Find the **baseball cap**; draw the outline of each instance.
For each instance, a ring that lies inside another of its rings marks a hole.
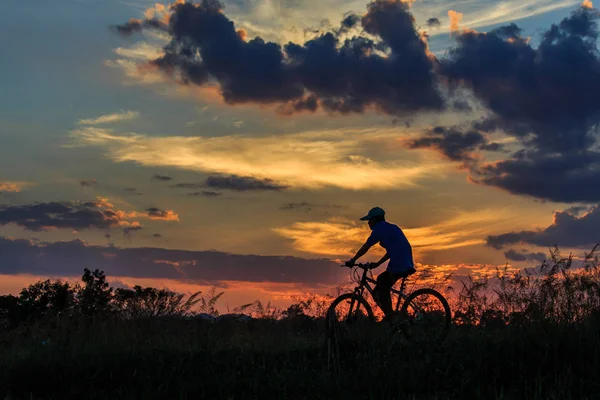
[[[370,210],[369,210],[368,214],[361,218],[359,219],[364,221],[376,217],[380,217],[385,215],[385,211],[381,208],[379,207],[375,207]]]

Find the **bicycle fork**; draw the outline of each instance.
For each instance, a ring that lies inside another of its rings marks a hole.
[[[353,313],[355,313],[357,318],[359,311],[360,307],[360,303],[359,298],[361,298],[363,294],[364,290],[364,287],[356,287],[354,291],[354,295],[353,295],[351,300],[349,312],[349,317]],[[354,307],[356,303],[356,309],[355,311]]]

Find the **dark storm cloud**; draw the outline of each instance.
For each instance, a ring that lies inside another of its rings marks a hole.
[[[439,150],[444,156],[453,161],[469,162],[474,160],[474,152],[477,150],[500,151],[502,147],[499,143],[489,143],[487,139],[479,132],[472,130],[464,132],[457,128],[435,127],[427,132],[425,136],[413,140],[408,143],[409,148],[433,148]]]
[[[509,159],[482,166],[474,171],[472,178],[473,182],[499,187],[512,193],[535,197],[540,199],[561,202],[587,202],[592,203],[600,201],[600,152],[583,150],[577,153],[557,154],[549,154],[536,151],[522,151]]]
[[[212,175],[207,178],[205,184],[206,186],[212,188],[239,191],[279,191],[287,188],[288,187],[271,179],[261,179],[248,176],[226,175]]]
[[[123,221],[117,211],[106,207],[104,203],[100,202],[88,202],[84,203],[68,202],[50,202],[48,203],[37,203],[26,205],[0,206],[0,225],[14,224],[32,231],[41,231],[55,228],[60,229],[64,228],[77,229],[90,229],[94,228],[105,229],[121,225]]]
[[[430,17],[427,21],[427,25],[430,27],[439,27],[441,26],[441,22],[440,22],[439,18],[435,17],[431,18]]]
[[[553,223],[544,229],[513,232],[506,233],[498,235],[492,235],[487,237],[487,244],[495,248],[500,249],[506,246],[520,243],[541,246],[578,247],[588,247],[600,242],[600,232],[598,228],[600,225],[600,207],[594,206],[585,214],[578,216],[568,210],[554,212]]]
[[[547,258],[545,254],[541,252],[535,252],[537,253],[529,252],[523,250],[519,252],[513,249],[510,249],[504,253],[505,257],[509,260],[521,262],[524,261],[532,261],[543,262]]]
[[[470,31],[455,35],[457,46],[450,50],[449,59],[441,61],[441,71],[454,85],[465,85],[471,88],[477,97],[491,112],[487,120],[475,127],[484,130],[501,130],[517,138],[523,147],[509,159],[475,169],[472,177],[475,182],[498,187],[513,193],[562,202],[596,202],[600,200],[600,190],[597,183],[600,178],[600,154],[597,150],[598,125],[600,121],[600,59],[597,45],[598,31],[597,22],[599,15],[597,10],[580,7],[569,16],[543,33],[539,46],[535,48],[525,39],[520,36],[520,29],[513,24],[496,29],[486,34]]]
[[[359,25],[361,21],[361,16],[358,15],[353,13],[350,13],[344,17],[340,24],[340,27],[338,31],[338,35],[340,35],[349,31],[353,28]]]
[[[583,202],[600,202],[600,166],[597,137],[600,120],[600,57],[596,41],[598,37],[598,10],[579,7],[569,16],[543,31],[538,46],[521,36],[521,29],[513,23],[485,33],[465,30],[452,34],[456,42],[445,58],[438,60],[427,49],[426,38],[418,32],[408,4],[392,0],[379,0],[369,3],[363,16],[347,14],[337,28],[316,31],[313,38],[303,43],[280,44],[265,41],[259,37],[247,40],[223,11],[223,5],[215,0],[205,0],[198,3],[185,3],[171,7],[168,27],[155,20],[125,25],[127,33],[150,25],[167,31],[171,38],[164,55],[150,63],[186,85],[218,85],[225,101],[230,104],[247,103],[275,104],[279,113],[288,114],[321,109],[334,113],[359,113],[371,108],[394,115],[412,115],[420,111],[450,110],[467,113],[477,102],[487,108],[487,118],[461,133],[448,126],[446,134],[428,134],[414,142],[414,147],[434,147],[450,159],[460,161],[471,160],[478,150],[502,151],[499,143],[488,143],[482,139],[486,133],[498,130],[516,138],[521,150],[499,163],[475,165],[471,172],[471,181],[501,188],[510,192],[554,201]],[[467,101],[462,95],[466,90],[474,95],[473,102]],[[443,100],[439,87],[449,90],[450,96]],[[427,22],[429,26],[436,26],[440,20],[431,17]],[[352,38],[345,34],[356,28]]]
[[[114,26],[113,27],[120,35],[125,36],[130,36],[135,33],[140,32],[143,24],[141,20],[131,18],[128,22],[123,24]]]
[[[0,273],[11,274],[21,273],[46,274],[52,270],[52,275],[65,276],[80,276],[84,265],[91,270],[97,268],[105,271],[108,276],[117,276],[145,278],[181,279],[187,282],[203,283],[230,280],[256,282],[285,282],[305,284],[331,284],[340,282],[346,274],[337,264],[323,259],[306,259],[278,256],[239,255],[214,251],[189,251],[158,248],[120,248],[112,246],[91,246],[79,240],[38,245],[26,240],[16,240],[0,237],[0,252],[3,261],[0,265]]]
[[[596,47],[598,11],[580,7],[572,15],[553,25],[542,36],[541,42],[537,48],[532,47],[529,41],[520,36],[520,29],[514,24],[498,28],[486,34],[470,31],[454,36],[459,44],[450,50],[448,59],[441,62],[442,72],[451,82],[467,84],[493,114],[493,118],[499,127],[524,140],[531,146],[543,151],[564,153],[586,149],[594,143],[593,135],[600,116],[600,61]]]
[[[124,37],[128,37],[136,33],[141,32],[144,27],[162,30],[166,28],[162,22],[154,18],[142,20],[133,18],[123,24],[110,27],[115,30],[119,34]]]
[[[154,176],[153,174],[152,180],[165,181],[171,181],[172,179],[172,177],[163,175],[155,174]]]
[[[370,3],[366,14],[362,17],[351,14],[344,18],[339,28],[322,34],[302,44],[290,43],[283,46],[265,41],[259,37],[246,41],[244,33],[236,31],[234,24],[223,12],[223,5],[215,0],[204,0],[198,3],[186,3],[173,6],[168,29],[172,41],[165,47],[165,55],[150,63],[168,74],[177,73],[183,84],[203,85],[216,82],[220,87],[223,98],[229,104],[249,102],[280,105],[279,111],[286,113],[322,108],[331,112],[341,113],[362,112],[370,106],[391,114],[405,114],[420,110],[440,110],[444,105],[437,88],[433,71],[435,62],[428,54],[426,44],[416,30],[413,17],[406,2],[380,0]],[[342,41],[340,34],[359,26],[376,40],[359,35]]]

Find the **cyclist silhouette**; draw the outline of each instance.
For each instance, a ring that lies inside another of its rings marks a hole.
[[[358,259],[368,252],[371,247],[378,243],[386,250],[386,253],[378,262],[369,264],[370,269],[376,268],[385,262],[389,260],[388,266],[385,271],[378,275],[377,282],[373,292],[375,301],[385,314],[386,319],[391,319],[393,313],[392,308],[390,290],[399,279],[410,275],[416,272],[413,261],[412,252],[412,247],[402,231],[398,226],[390,223],[385,220],[385,211],[379,207],[374,207],[363,217],[359,220],[367,221],[372,232],[364,244],[357,252],[355,256],[344,264],[350,266],[354,265]]]

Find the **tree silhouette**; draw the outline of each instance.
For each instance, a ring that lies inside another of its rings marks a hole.
[[[83,286],[80,286],[77,294],[78,306],[81,313],[86,316],[91,316],[97,314],[110,312],[110,305],[113,295],[113,291],[106,280],[104,272],[97,269],[91,271],[85,267],[83,277],[82,275]]]

